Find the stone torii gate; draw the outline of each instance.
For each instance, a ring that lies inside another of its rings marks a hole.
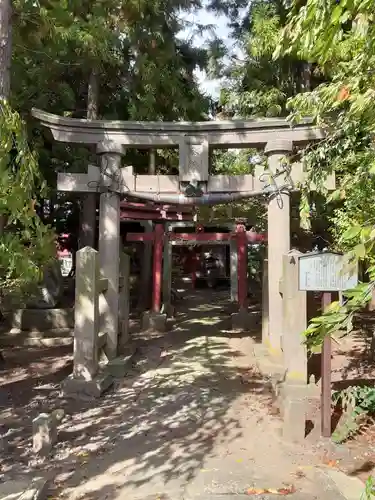
[[[32,114],[44,126],[50,129],[56,141],[96,145],[101,166],[89,166],[87,173],[75,174],[58,174],[58,191],[100,192],[99,239],[100,266],[108,280],[108,290],[106,294],[107,322],[104,326],[111,336],[118,336],[115,312],[118,308],[119,252],[120,242],[120,198],[125,197],[177,205],[197,205],[223,203],[247,198],[256,195],[268,195],[268,329],[267,342],[274,352],[281,351],[282,323],[283,325],[282,298],[279,289],[283,263],[282,257],[290,250],[290,190],[296,190],[304,175],[302,166],[296,163],[289,173],[282,165],[283,158],[290,154],[295,146],[301,147],[324,137],[322,130],[305,121],[293,127],[284,119],[269,119],[242,121],[173,122],[129,122],[65,118],[34,109]],[[223,175],[209,176],[209,151],[215,148],[257,148],[263,150],[268,158],[268,168],[265,176],[241,175],[235,176]],[[133,175],[132,167],[121,168],[121,158],[127,148],[179,148],[179,176],[159,175]],[[334,189],[334,178],[329,178],[326,185],[327,189]]]

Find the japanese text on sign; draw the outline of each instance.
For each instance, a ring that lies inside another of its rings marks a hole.
[[[315,253],[304,255],[299,258],[299,289],[302,291],[320,291],[325,292],[344,291],[354,288],[358,282],[358,269],[351,266],[348,270],[347,261],[343,255],[325,252],[327,253]]]

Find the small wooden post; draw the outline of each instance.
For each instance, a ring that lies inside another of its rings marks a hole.
[[[162,274],[163,247],[164,233],[164,228],[162,224],[156,224],[155,229],[154,251],[153,262],[153,290],[152,311],[159,314],[161,306],[161,296]]]
[[[170,244],[168,234],[166,234],[164,238],[163,264],[163,300],[164,312],[167,312],[168,315],[171,310],[171,296],[172,274],[172,245]]]
[[[268,257],[266,253],[263,261],[262,284],[262,344],[269,346],[269,302],[268,271]]]
[[[239,309],[245,309],[247,305],[247,240],[246,229],[243,224],[237,224],[236,231],[237,244],[238,254],[238,295]]]
[[[331,437],[331,349],[331,336],[326,335],[323,341],[321,363],[321,431],[323,437]],[[331,303],[331,292],[324,292],[322,296],[322,312],[324,312]]]

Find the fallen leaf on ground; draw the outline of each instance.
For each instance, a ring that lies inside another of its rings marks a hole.
[[[277,495],[287,495],[295,493],[296,491],[295,487],[293,485],[283,488],[275,489],[269,488],[271,489],[265,489],[251,488],[246,491],[246,494],[250,496],[251,495],[274,494]]]
[[[293,473],[293,475],[299,478],[307,477],[306,476],[306,475],[302,470],[298,469],[297,471]]]
[[[90,456],[88,455],[90,454],[86,451],[80,451],[77,453],[76,454],[77,457],[82,457],[82,458]]]
[[[323,462],[323,464],[329,467],[337,467],[338,465],[338,461],[336,460],[328,459],[324,459]]]

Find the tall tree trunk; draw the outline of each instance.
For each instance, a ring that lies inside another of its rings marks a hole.
[[[0,0],[0,98],[9,99],[10,91],[10,72],[11,66],[12,44],[12,34],[11,17],[12,11],[11,0]]]
[[[99,75],[97,71],[93,69],[90,74],[88,84],[87,108],[87,114],[86,116],[88,120],[94,120],[98,118],[99,94]]]
[[[80,219],[80,226],[79,247],[82,248],[86,246],[95,247],[96,225],[96,204],[97,198],[96,193],[86,193],[83,197],[81,214]],[[86,116],[88,120],[94,120],[98,118],[99,96],[99,74],[94,68],[90,74],[88,82],[87,103],[87,111]],[[93,157],[96,154],[95,147],[92,147],[91,152]]]
[[[8,100],[10,95],[10,73],[11,67],[12,45],[12,32],[11,17],[12,11],[11,0],[0,0],[0,99],[4,99]],[[6,218],[4,214],[0,214],[0,235],[3,234],[6,222]]]
[[[312,71],[311,64],[306,62],[302,64],[302,73],[301,78],[302,76],[302,81],[301,92],[310,92],[311,90],[311,83]]]
[[[8,100],[10,95],[10,76],[12,52],[12,30],[11,19],[12,9],[11,0],[0,0],[0,99]],[[3,234],[6,223],[6,218],[4,214],[0,214],[0,236]],[[0,369],[4,369],[5,362],[4,357],[0,351]],[[0,310],[0,320],[2,315]],[[1,295],[0,297],[0,304],[1,302]]]

